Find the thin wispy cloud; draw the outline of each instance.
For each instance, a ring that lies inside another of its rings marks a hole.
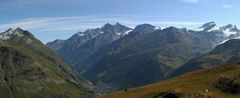
[[[200,1],[201,0],[180,0],[181,2],[188,3],[196,3]]]
[[[1,31],[5,30],[9,28],[13,28],[20,27],[29,30],[33,30],[44,31],[49,32],[60,31],[77,30],[81,30],[89,28],[94,28],[103,24],[106,22],[112,22],[118,20],[122,20],[118,18],[102,18],[84,17],[56,17],[54,18],[36,18],[26,19],[19,21],[11,23],[4,24],[0,24],[0,29]]]
[[[52,17],[48,18],[34,18],[26,19],[19,21],[11,23],[4,24],[0,24],[0,30],[3,31],[9,28],[13,28],[20,27],[27,30],[35,30],[45,32],[50,32],[48,33],[54,32],[73,31],[78,31],[83,30],[100,27],[101,26],[106,23],[114,23],[119,22],[123,24],[128,26],[133,27],[137,25],[145,23],[149,23],[155,25],[161,26],[162,25],[175,26],[184,25],[182,26],[191,25],[198,25],[202,24],[202,22],[198,22],[180,21],[162,21],[158,20],[158,21],[137,20],[133,20],[129,18],[105,18],[87,17]]]

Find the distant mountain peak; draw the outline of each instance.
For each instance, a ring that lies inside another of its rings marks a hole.
[[[205,24],[195,30],[195,31],[200,32],[219,32],[223,34],[224,34],[224,36],[228,38],[228,37],[230,38],[234,38],[238,36],[239,35],[236,35],[240,33],[240,31],[237,27],[236,25],[229,24],[225,26],[220,27],[215,24],[217,23],[213,22],[209,22]]]
[[[99,33],[111,34],[119,36],[123,36],[129,34],[127,33],[132,32],[129,30],[133,30],[132,29],[126,26],[121,24],[118,22],[117,23],[113,25],[108,23],[101,27],[101,32]]]
[[[102,30],[106,30],[113,27],[115,25],[109,24],[111,23],[107,23],[101,27]]]
[[[115,25],[116,26],[122,25],[122,23],[121,25],[118,21]]]
[[[195,30],[198,31],[205,31],[210,32],[219,31],[220,29],[221,28],[217,26],[215,22],[211,21],[213,22],[209,22],[204,24],[200,27]]]
[[[141,24],[137,26],[136,27],[136,28],[141,27],[156,27],[152,25],[147,23],[143,23],[145,24]]]
[[[204,26],[215,25],[216,27],[216,23],[213,21],[210,22],[206,23],[202,26]]]
[[[146,33],[151,32],[157,29],[160,29],[160,27],[157,27],[150,24],[145,24],[147,23],[143,24],[142,24],[135,27],[133,31],[136,32],[142,32]]]
[[[107,23],[103,26],[114,26],[112,24],[108,23]]]
[[[61,42],[66,40],[61,39],[57,39],[53,41],[57,42]]]
[[[235,27],[231,24],[228,24],[228,25],[221,27],[224,29],[231,28]]]
[[[222,30],[231,29],[238,30],[237,26],[235,25],[229,24],[220,28],[224,29]]]
[[[171,29],[178,30],[178,28],[173,26],[171,26],[164,29]]]
[[[237,27],[236,25],[229,24],[220,28],[222,29],[222,30],[224,34],[228,37],[229,36],[238,34],[240,31]]]
[[[126,27],[126,26],[121,24],[118,22],[113,26],[116,27]]]

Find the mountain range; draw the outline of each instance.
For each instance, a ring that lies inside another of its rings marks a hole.
[[[101,93],[117,90],[140,86],[160,81],[161,80],[169,79],[170,77],[177,76],[186,72],[194,70],[193,65],[196,59],[206,56],[211,53],[212,50],[215,51],[214,47],[221,47],[221,44],[231,39],[237,39],[240,34],[240,30],[235,26],[230,24],[222,27],[218,26],[213,22],[209,22],[194,30],[183,28],[170,27],[162,29],[158,27],[148,24],[139,25],[132,29],[119,23],[112,25],[108,23],[100,28],[86,30],[85,32],[79,32],[66,40],[58,40],[45,44],[71,64],[87,79],[91,81],[96,86],[94,91]],[[204,63],[208,63],[207,61],[203,60]],[[203,66],[200,63],[199,66]],[[220,63],[212,62],[218,64]]]
[[[216,98],[239,98],[240,90],[240,81],[239,83],[240,75],[239,55],[240,47],[239,49],[240,43],[240,39],[230,39],[224,43],[221,43],[210,52],[199,57],[190,60],[185,64],[178,68],[174,71],[173,76],[177,76],[177,77],[170,79],[147,85],[140,87],[125,89],[121,91],[114,92],[98,97],[99,98]]]
[[[75,34],[67,40],[56,40],[45,45],[31,34],[31,33],[20,28],[13,29],[9,29],[0,34],[0,78],[3,78],[0,82],[0,97],[7,97],[11,98],[18,97],[56,97],[60,98],[65,97],[70,97],[91,98],[96,95],[119,90],[124,90],[124,97],[135,97],[139,94],[132,96],[127,89],[132,88],[142,86],[151,84],[156,87],[161,87],[157,93],[154,89],[138,95],[146,97],[172,95],[185,96],[201,96],[203,89],[211,90],[210,96],[227,96],[235,97],[239,92],[240,87],[238,81],[237,73],[238,67],[238,63],[240,59],[239,53],[240,49],[240,30],[235,26],[230,24],[225,26],[219,27],[213,22],[209,22],[194,30],[190,30],[185,28],[168,27],[163,29],[159,27],[148,24],[144,24],[138,25],[134,28],[127,27],[119,23],[113,25],[108,23],[99,28],[93,29],[89,29],[84,32],[79,32]],[[199,83],[199,86],[192,86],[197,92],[185,93],[189,92],[184,83],[176,85],[171,84],[179,81],[186,81],[190,85]],[[196,79],[202,79],[204,75],[209,75],[207,80],[200,81],[189,81]],[[122,92],[115,92],[121,98]],[[174,87],[164,87],[169,83]],[[204,83],[212,83],[212,85],[204,85]],[[145,86],[140,89],[145,91]],[[215,79],[216,75],[220,77]],[[108,97],[108,94],[102,97]],[[135,92],[138,93],[138,88]],[[194,72],[196,70],[203,70]]]
[[[122,37],[127,34],[131,31],[131,28],[125,26],[118,23],[117,22],[114,26],[108,23],[106,24],[100,28],[93,29],[89,29],[84,32],[79,32],[68,39],[64,41],[62,40],[57,40],[53,42],[47,43],[47,46],[56,51],[60,56],[64,57],[66,61],[67,61],[74,66],[79,70],[81,70],[85,68],[85,65],[89,62],[87,62],[92,55],[98,50],[105,46]],[[57,48],[56,46],[57,44]]]

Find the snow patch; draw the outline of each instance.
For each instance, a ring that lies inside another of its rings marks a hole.
[[[129,30],[125,32],[124,31],[123,35],[127,35],[133,30]]]
[[[223,33],[226,34],[224,35],[228,37],[233,34],[234,35],[238,33],[230,30],[231,29],[225,29],[227,30],[223,30]]]
[[[122,34],[120,33],[116,33],[120,36]]]
[[[84,36],[86,34],[79,33],[78,35],[80,36]]]
[[[228,40],[225,40],[221,42],[218,44],[216,45],[220,45],[230,40],[231,39],[226,39]]]
[[[216,45],[219,45],[224,43],[232,39],[227,39],[223,41]],[[234,39],[240,39],[240,35],[239,37],[231,38]]]
[[[220,27],[216,26],[215,26],[209,30],[206,31],[210,32],[215,31],[219,31],[220,29]]]
[[[162,28],[158,27],[155,27],[154,30],[160,30]]]
[[[194,30],[197,31],[199,32],[204,30],[204,28],[198,28]]]

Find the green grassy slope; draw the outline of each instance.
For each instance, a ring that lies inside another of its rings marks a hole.
[[[32,97],[41,98],[64,98],[68,97],[73,98],[78,98],[91,97],[93,93],[89,90],[91,85],[86,80],[82,78],[73,70],[71,66],[67,64],[53,52],[28,32],[21,30],[20,28],[18,32],[25,35],[21,37],[17,36],[7,40],[0,40],[0,98],[12,98],[10,97],[19,98],[34,98]]]
[[[239,98],[240,96],[240,67],[239,63],[234,63],[236,64],[227,64],[216,67],[211,69],[205,70],[201,70],[193,72],[188,73],[176,78],[164,81],[157,83],[135,88],[129,89],[128,90],[115,92],[101,96],[97,97],[100,98],[165,98],[176,98],[174,97],[168,97],[172,95],[177,96],[181,98]]]

